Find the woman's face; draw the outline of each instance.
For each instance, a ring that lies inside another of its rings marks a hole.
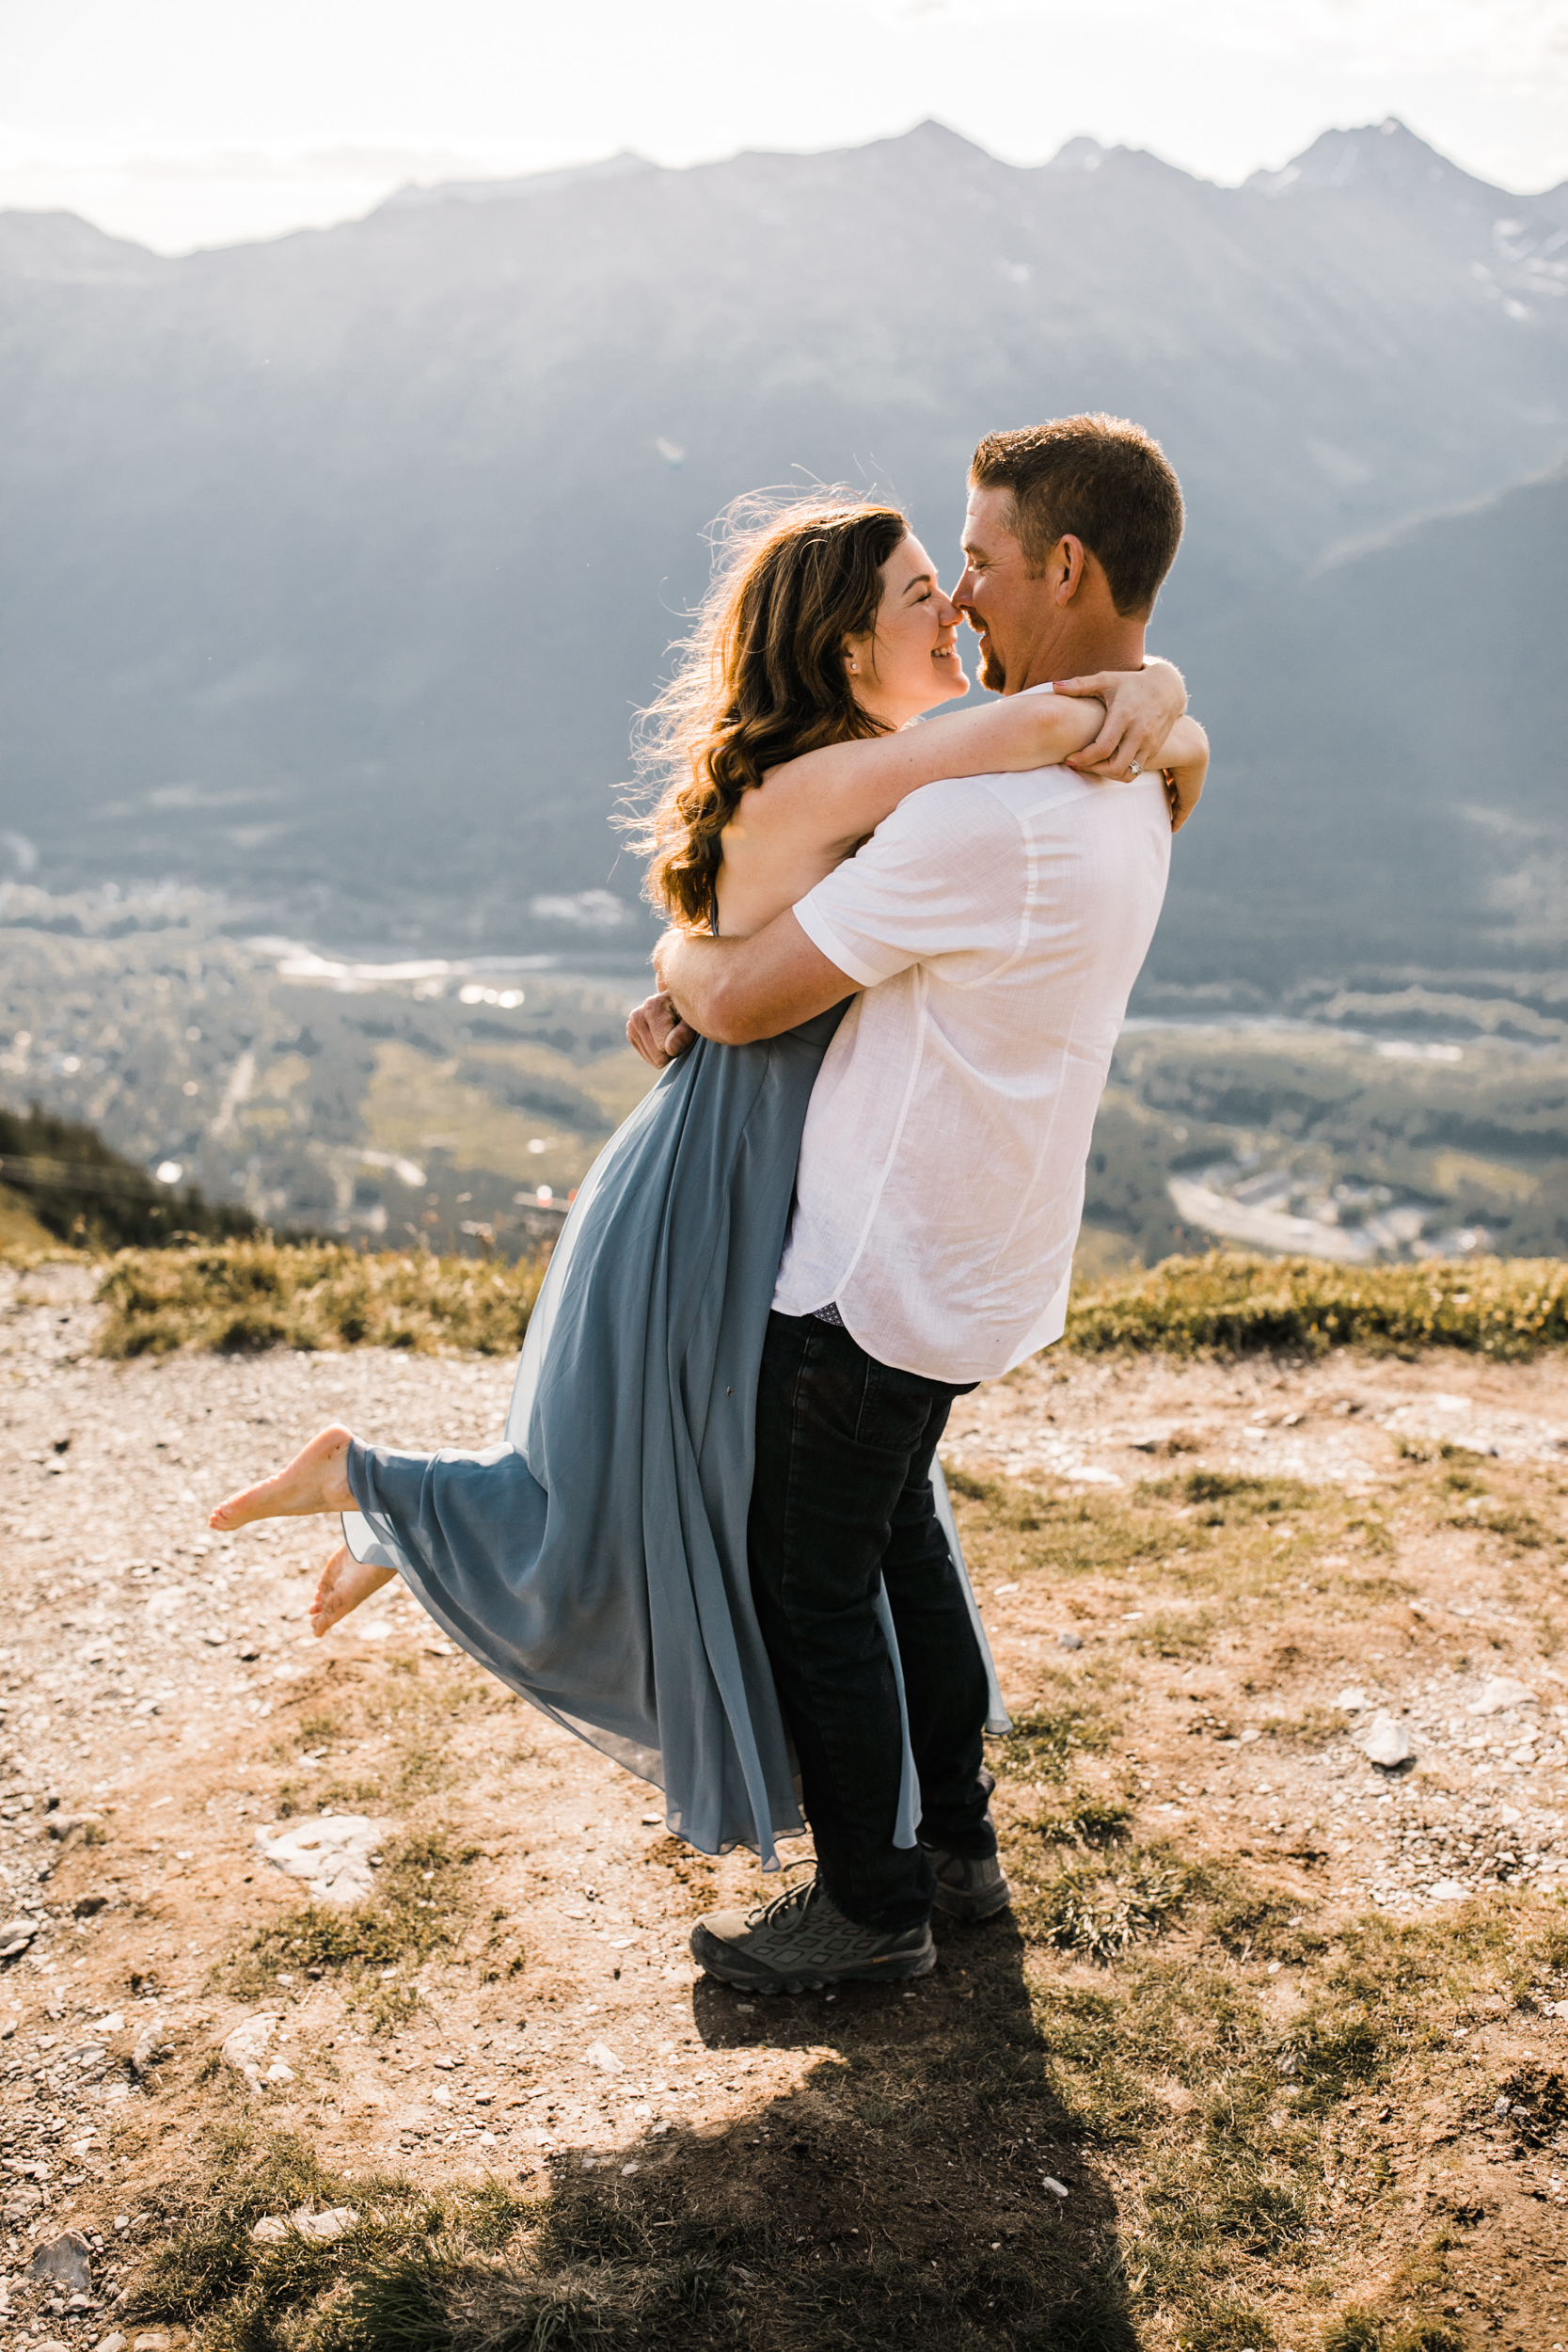
[[[968,691],[969,683],[957,649],[958,609],[940,589],[934,564],[919,541],[911,535],[905,538],[881,568],[882,594],[872,635],[847,640],[846,654],[854,696],[866,710],[895,727],[903,726],[926,711]]]

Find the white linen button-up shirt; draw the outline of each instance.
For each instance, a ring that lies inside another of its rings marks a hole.
[[[833,1303],[858,1344],[885,1364],[950,1383],[997,1376],[1062,1334],[1095,1113],[1130,993],[1157,923],[1168,874],[1172,834],[1162,776],[1104,785],[1058,768],[937,782],[910,795],[859,851],[816,886],[793,911],[812,942],[864,990],[846,1013],[816,1082],[803,1134],[792,1216],[772,1304],[799,1316]]]

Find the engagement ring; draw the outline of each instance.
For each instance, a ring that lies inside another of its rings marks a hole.
[[[1142,772],[1141,764],[1134,759],[1131,764],[1130,771],[1131,777],[1135,778]]]

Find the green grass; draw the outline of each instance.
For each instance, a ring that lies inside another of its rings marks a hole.
[[[1089,1863],[1059,1873],[1024,1896],[1019,1908],[1026,1932],[1088,1960],[1104,1963],[1173,1925],[1181,1909],[1187,1874],[1166,1858],[1134,1851],[1123,1864]]]
[[[1513,1359],[1568,1342],[1568,1261],[1494,1259],[1352,1269],[1311,1260],[1271,1260],[1220,1250],[1201,1257],[1171,1258],[1151,1271],[1087,1286],[1072,1299],[1064,1344],[1081,1353],[1161,1350],[1174,1355],[1316,1354],[1349,1344],[1409,1353],[1438,1344]],[[510,1264],[415,1253],[367,1254],[331,1244],[292,1244],[259,1238],[165,1249],[124,1249],[110,1261],[97,1294],[110,1311],[99,1343],[103,1353],[121,1357],[190,1348],[240,1352],[279,1345],[310,1350],[365,1345],[509,1354],[519,1344],[543,1270],[538,1261]]]
[[[1128,1837],[1132,1815],[1132,1805],[1078,1790],[1066,1809],[1058,1812],[1043,1808],[1027,1818],[1044,1844],[1073,1844],[1099,1849],[1121,1843]]]
[[[926,2352],[1134,2352],[1122,2270],[1115,2257],[1055,2265],[1054,2282],[1009,2249],[969,2244],[943,2265],[912,2265],[879,2242],[807,2263],[777,2215],[696,2214],[679,2189],[597,2188],[564,2175],[549,2198],[521,2195],[497,2181],[427,2191],[397,2174],[349,2175],[321,2165],[301,2139],[244,2129],[211,2136],[203,2183],[166,2203],[122,2315],[134,2330],[149,2324],[184,2327],[202,2352],[558,2352],[583,2345],[608,2352],[690,2352],[746,2344],[803,2352],[878,2352],[892,2344]],[[262,2217],[284,2217],[302,2205],[349,2207],[356,2220],[341,2237],[323,2244],[293,2232],[279,2241],[257,2241],[251,2232]]]
[[[1151,1498],[1191,1506],[1199,1524],[1210,1528],[1243,1526],[1258,1520],[1280,1520],[1290,1513],[1303,1510],[1318,1500],[1315,1490],[1298,1480],[1288,1478],[1259,1478],[1246,1474],[1197,1470],[1180,1477],[1141,1483],[1139,1491]]]
[[[478,1851],[457,1847],[441,1832],[411,1835],[388,1848],[372,1900],[349,1906],[309,1905],[260,1931],[230,1973],[232,1990],[256,1997],[272,1992],[281,1974],[333,1975],[360,2004],[377,2005],[392,2018],[407,2010],[406,1984],[390,1991],[382,1981],[381,1971],[407,1973],[457,1941],[469,1908],[462,1874]]]
[[[110,1262],[95,1295],[109,1310],[98,1341],[99,1353],[116,1358],[166,1354],[184,1348],[240,1354],[278,1346],[309,1351],[372,1345],[425,1353],[464,1350],[508,1356],[519,1347],[544,1271],[541,1261],[504,1263],[412,1253],[363,1254],[343,1246],[279,1243],[262,1239],[188,1248],[121,1251]]]
[[[1227,1250],[1170,1259],[1145,1275],[1094,1286],[1073,1297],[1065,1342],[1077,1352],[1161,1350],[1175,1355],[1236,1355],[1271,1351],[1315,1356],[1349,1344],[1409,1353],[1437,1344],[1513,1359],[1568,1342],[1568,1261],[1487,1259],[1354,1269],[1310,1259],[1269,1260]]]
[[[996,1749],[993,1759],[1001,1775],[1023,1788],[1060,1783],[1066,1776],[1069,1760],[1075,1751],[1102,1751],[1110,1737],[1110,1728],[1096,1711],[1071,1702],[1058,1708],[1021,1713]]]
[[[1128,1633],[1144,1654],[1185,1661],[1204,1657],[1247,1609],[1275,1613],[1289,1605],[1289,1580],[1308,1575],[1319,1590],[1344,1591],[1360,1609],[1378,1597],[1371,1585],[1381,1577],[1388,1598],[1404,1597],[1404,1587],[1383,1573],[1393,1542],[1385,1520],[1336,1488],[1307,1486],[1295,1480],[1197,1471],[1140,1482],[1130,1493],[1049,1492],[953,1471],[947,1477],[970,1568],[977,1586],[1008,1581],[1022,1587],[1017,1608],[1047,1604],[1059,1623],[1063,1591],[1077,1580],[1118,1579],[1145,1619]],[[1323,1553],[1350,1556],[1347,1566],[1324,1570],[1317,1564]]]
[[[1467,2340],[1459,2329],[1440,2320],[1418,2321],[1407,2327],[1389,2328],[1377,2313],[1362,2307],[1349,2306],[1329,2328],[1323,2339],[1323,2352],[1467,2352]]]

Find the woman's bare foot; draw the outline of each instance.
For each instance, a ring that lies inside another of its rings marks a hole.
[[[345,1544],[334,1551],[324,1567],[309,1613],[312,1632],[319,1638],[328,1632],[357,1605],[394,1578],[395,1570],[357,1562]]]
[[[222,1502],[210,1515],[209,1526],[226,1533],[265,1518],[336,1513],[356,1508],[345,1474],[347,1454],[353,1433],[336,1425],[319,1433],[279,1474]]]

